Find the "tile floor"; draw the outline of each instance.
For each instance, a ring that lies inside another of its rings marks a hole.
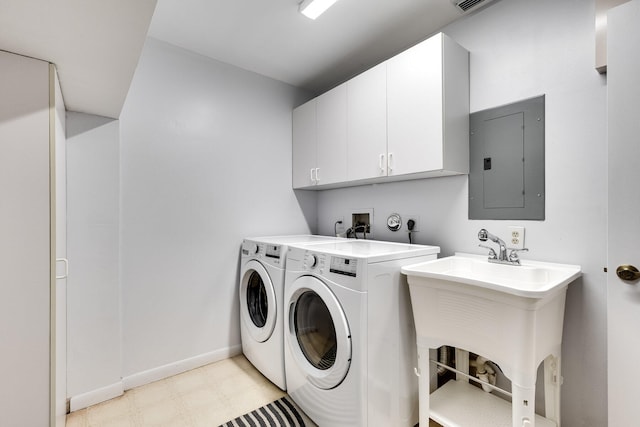
[[[126,391],[123,396],[72,413],[67,416],[67,427],[214,427],[282,397],[286,394],[262,376],[242,354],[235,357],[214,363],[159,381]],[[431,422],[430,427],[439,425]]]
[[[67,427],[197,427],[201,426],[214,427],[282,397],[285,393],[267,380],[242,355],[211,364],[159,381],[126,391],[123,396],[72,413],[67,416]]]

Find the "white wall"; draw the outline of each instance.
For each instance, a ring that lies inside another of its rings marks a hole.
[[[294,193],[291,189],[291,109],[305,100],[302,93],[290,86],[183,50],[153,39],[148,38],[121,116],[121,165],[122,205],[121,276],[123,311],[123,375],[127,376],[204,354],[240,351],[239,320],[237,291],[241,238],[252,235],[307,233],[316,229],[316,194],[306,192]]]
[[[119,268],[119,122],[112,119],[80,113],[68,112],[67,117],[67,180],[68,256],[70,263],[67,298],[68,344],[68,361],[67,388],[68,396],[74,397],[120,383],[121,373],[121,344]]]
[[[323,191],[318,195],[318,221],[320,234],[332,234],[334,221],[341,217],[350,218],[351,209],[374,208],[374,237],[384,240],[406,240],[406,233],[392,233],[386,230],[386,217],[391,213],[419,215],[421,231],[414,235],[418,243],[440,245],[444,256],[456,251],[484,253],[478,246],[477,231],[483,227],[500,236],[506,236],[508,225],[521,224],[526,227],[526,245],[530,250],[523,258],[578,264],[583,267],[584,277],[569,287],[566,307],[563,352],[562,423],[566,426],[606,426],[606,279],[603,269],[606,263],[606,80],[594,70],[594,1],[510,0],[495,3],[491,7],[447,27],[443,31],[471,52],[471,112],[477,111],[546,93],[546,221],[468,221],[468,184],[466,176],[423,180]]]

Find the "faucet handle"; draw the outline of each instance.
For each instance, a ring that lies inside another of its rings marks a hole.
[[[528,248],[523,248],[521,249],[510,249],[509,260],[510,262],[519,263],[519,257],[517,253],[518,252],[525,252],[529,250]]]
[[[477,246],[487,249],[489,249],[489,253],[488,255],[489,259],[497,259],[497,255],[494,249],[491,247],[484,245],[480,244]]]

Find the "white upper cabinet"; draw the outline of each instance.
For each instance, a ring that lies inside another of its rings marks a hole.
[[[294,143],[292,149],[293,176],[292,174],[293,188],[303,188],[315,185],[315,170],[317,162],[317,140],[316,117],[316,107],[317,101],[314,99],[294,109],[292,119],[293,125],[292,136]]]
[[[352,181],[387,176],[387,94],[386,90],[387,82],[387,63],[382,63],[347,82],[347,180]]]
[[[343,84],[293,110],[293,188],[307,188],[320,185],[333,184],[346,181],[347,177],[346,140],[347,135],[346,122],[346,85]]]
[[[431,176],[468,173],[469,66],[468,52],[444,35],[440,33],[387,61],[387,121],[389,164],[389,176],[420,174]]]
[[[469,53],[446,35],[440,33],[373,68],[294,110],[293,152],[294,188],[331,188],[380,182],[442,176],[469,173]],[[316,151],[312,152],[310,135],[315,135]],[[310,112],[313,108],[316,113],[314,128]]]
[[[443,113],[442,84],[443,76],[441,48],[441,37],[436,36],[407,50],[388,61],[387,90],[388,149],[390,157],[389,175],[397,175],[442,169],[442,131]]]
[[[317,98],[317,164],[315,176],[317,186],[347,181],[347,92],[346,85],[342,84]]]

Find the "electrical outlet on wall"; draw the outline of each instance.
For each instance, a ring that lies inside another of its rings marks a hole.
[[[419,216],[415,215],[407,215],[402,218],[406,218],[405,226],[404,226],[407,231],[409,231],[407,225],[410,220],[413,220],[414,224],[413,225],[413,229],[410,231],[415,232],[420,231],[420,220]]]
[[[509,226],[509,239],[507,243],[509,248],[518,249],[525,249],[524,243],[525,239],[525,228],[521,226]]]

